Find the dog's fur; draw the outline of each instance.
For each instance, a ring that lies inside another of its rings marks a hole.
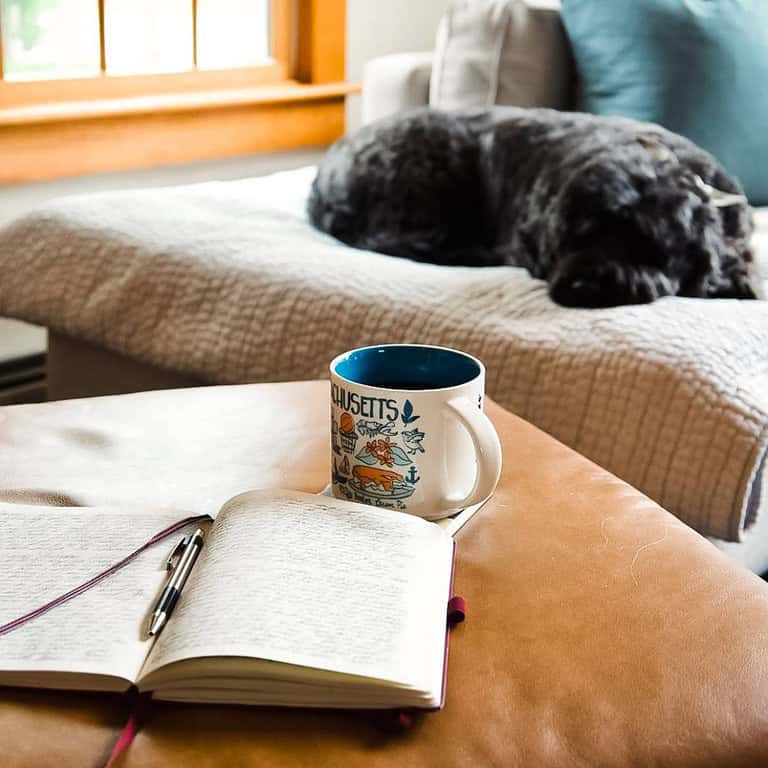
[[[648,302],[662,296],[757,298],[760,289],[749,244],[753,224],[746,200],[718,209],[695,176],[718,190],[743,194],[740,186],[711,155],[684,138],[656,126],[623,119],[539,109],[496,108],[452,113],[423,109],[372,124],[334,144],[321,164],[309,200],[309,216],[315,226],[352,246],[424,262],[474,266],[509,265],[526,267],[533,276],[547,280],[551,297],[563,305],[589,307]]]

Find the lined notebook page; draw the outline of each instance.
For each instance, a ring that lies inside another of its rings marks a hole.
[[[116,676],[134,682],[151,644],[145,638],[145,616],[166,578],[164,562],[170,548],[181,536],[175,537],[150,549],[128,565],[87,592],[35,619],[0,638],[0,680],[8,680],[7,672],[32,671],[42,673],[61,672]],[[142,512],[109,508],[69,508],[0,504],[0,625],[16,618],[81,584],[146,542],[151,536],[179,519],[179,512]],[[82,687],[90,687],[84,679]]]
[[[447,603],[452,562],[452,540],[440,528],[413,517],[313,495],[283,492],[246,492],[227,503],[220,512],[174,616],[161,635],[142,674],[147,674],[173,661],[206,656],[246,656],[383,679],[429,691],[440,685],[443,663]]]

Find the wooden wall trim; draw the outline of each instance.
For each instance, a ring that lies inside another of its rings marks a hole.
[[[345,80],[346,0],[298,0],[298,15],[296,77],[299,81],[309,83],[325,83]]]
[[[4,109],[0,109],[0,127],[12,125],[26,125],[70,121],[82,121],[123,115],[172,113],[233,107],[323,100],[343,96],[359,90],[359,86],[345,83],[336,83],[309,85],[287,81],[277,85],[238,89],[224,89],[215,91],[182,93],[170,95],[154,95],[142,97],[44,104]]]

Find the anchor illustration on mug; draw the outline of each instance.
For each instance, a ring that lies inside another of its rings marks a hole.
[[[420,478],[418,474],[415,466],[411,466],[408,473],[405,478],[410,484],[414,485],[419,482]]]

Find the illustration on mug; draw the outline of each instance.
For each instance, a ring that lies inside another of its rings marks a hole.
[[[420,479],[413,456],[425,453],[424,445],[425,433],[413,424],[421,417],[414,413],[414,407],[410,400],[406,400],[401,409],[397,407],[396,401],[389,401],[391,417],[383,419],[356,418],[347,410],[343,410],[332,422],[332,447],[334,452],[332,478],[334,484],[342,494],[348,498],[381,507],[402,510],[407,510],[405,501],[413,495]],[[397,420],[402,420],[403,430],[398,434]],[[364,442],[355,453],[361,436]],[[350,467],[350,454],[354,461]]]
[[[361,435],[368,437],[374,437],[378,435],[396,436],[397,432],[395,428],[395,421],[390,421],[383,423],[371,420],[358,419],[357,424],[357,428]]]
[[[378,464],[391,468],[393,465],[406,466],[412,463],[411,460],[404,449],[396,443],[392,443],[390,437],[368,441],[365,445],[354,457],[368,466]]]
[[[421,444],[426,434],[415,427],[413,430],[403,430],[401,436],[406,447],[407,452],[412,455],[425,452],[425,448]]]
[[[350,453],[354,451],[359,436],[355,431],[355,421],[351,414],[344,412],[340,415],[338,430],[340,436],[342,449],[346,452]]]
[[[407,483],[404,476],[397,472],[385,469],[363,465],[355,465],[352,470],[352,478],[349,485],[357,499],[379,506],[393,508],[404,508],[402,501],[412,495],[415,490],[414,486]]]
[[[332,483],[343,486],[347,484],[350,478],[350,464],[347,456],[345,456],[340,466],[334,456],[333,460]]]

